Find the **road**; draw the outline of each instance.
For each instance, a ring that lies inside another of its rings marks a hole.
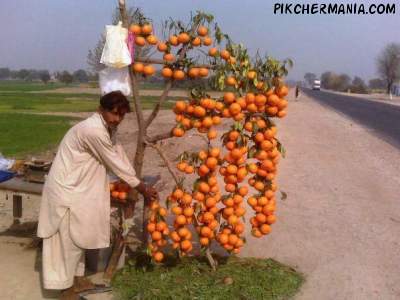
[[[380,103],[377,101],[331,93],[324,91],[315,91],[308,89],[304,89],[302,92],[318,101],[320,103],[330,107],[346,115],[354,120],[370,129],[380,137],[394,146],[400,149],[400,106],[386,103]]]

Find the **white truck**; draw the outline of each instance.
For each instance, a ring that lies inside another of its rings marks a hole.
[[[312,90],[320,90],[321,86],[321,81],[319,80],[314,80],[312,87]]]

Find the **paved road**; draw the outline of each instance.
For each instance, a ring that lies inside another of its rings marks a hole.
[[[356,97],[335,94],[323,91],[315,91],[304,88],[303,93],[313,98],[322,104],[326,105],[346,115],[347,115],[361,124],[373,130],[374,133],[397,148],[400,148],[400,106],[393,105]]]

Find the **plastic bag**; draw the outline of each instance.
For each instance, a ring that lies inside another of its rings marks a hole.
[[[106,41],[103,50],[100,62],[104,64],[109,67],[122,68],[130,65],[132,61],[130,53],[128,47],[126,43],[128,36],[128,30],[122,27],[122,22],[119,22],[118,25],[106,25]]]
[[[113,91],[120,91],[126,96],[130,96],[131,92],[130,80],[128,67],[118,69],[112,68],[106,68],[99,72],[99,83],[102,95],[106,94]]]
[[[6,171],[10,169],[11,169],[14,164],[15,160],[11,159],[7,159],[0,153],[0,171]]]

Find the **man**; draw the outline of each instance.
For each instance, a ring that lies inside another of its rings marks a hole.
[[[111,172],[137,190],[146,197],[157,197],[157,192],[152,188],[148,187],[135,176],[135,172],[121,146],[115,142],[116,129],[130,108],[128,100],[121,92],[115,91],[101,97],[98,112],[87,119],[73,126],[67,133],[60,144],[44,186],[39,217],[38,236],[43,238],[43,281],[45,289],[58,289],[63,290],[61,299],[78,299],[77,293],[90,288],[94,288],[93,284],[83,277],[85,268],[84,259],[85,249],[108,248],[110,240],[110,198],[107,171]]]

